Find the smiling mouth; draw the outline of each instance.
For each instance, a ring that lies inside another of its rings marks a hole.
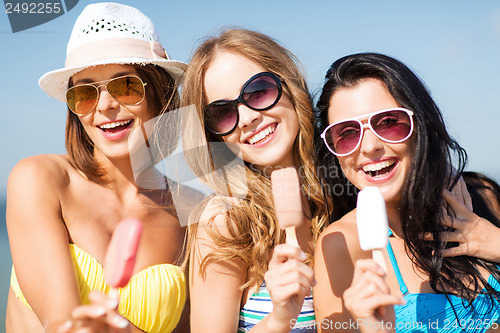
[[[98,126],[102,131],[107,132],[117,132],[126,129],[132,122],[132,120],[127,120],[125,121],[121,121],[109,123],[102,125]]]
[[[396,164],[396,160],[392,160],[390,161],[384,161],[379,163],[366,165],[361,168],[366,174],[373,178],[382,178],[393,170]]]
[[[247,141],[248,144],[253,145],[259,143],[263,141],[270,135],[275,132],[276,128],[276,124],[272,125],[274,126],[270,126],[261,131],[253,136],[249,139]]]

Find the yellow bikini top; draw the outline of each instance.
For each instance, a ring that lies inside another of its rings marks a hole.
[[[170,332],[176,327],[183,310],[186,298],[186,283],[184,274],[180,267],[170,264],[159,264],[147,268],[139,272],[132,277],[128,285],[123,288],[119,288],[120,300],[118,311],[134,325],[145,332]],[[80,293],[83,305],[89,303],[88,295],[92,291],[99,291],[108,294],[111,288],[105,281],[104,270],[100,263],[89,254],[74,244],[70,244],[70,249],[80,288]],[[12,267],[11,285],[17,297],[31,309],[20,288],[13,268]]]

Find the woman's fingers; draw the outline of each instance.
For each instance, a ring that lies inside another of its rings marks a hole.
[[[62,324],[57,328],[57,333],[70,333],[73,328],[73,323],[70,319]]]
[[[310,267],[303,263],[307,258],[303,251],[300,248],[286,244],[280,244],[275,247],[269,266],[269,270],[266,272],[265,277],[266,281],[285,281],[290,282],[290,280],[286,280],[282,277],[289,275],[289,279],[297,278],[299,274],[307,279],[309,285],[315,285],[314,272]]]
[[[390,290],[383,277],[374,273],[370,271],[366,271],[357,281],[358,282],[352,284],[350,288],[348,289],[349,293],[347,294],[354,294],[351,296],[358,298],[364,298],[372,296],[378,294],[389,294]]]
[[[58,333],[84,333],[88,332],[97,333],[105,332],[114,333],[121,333],[130,332],[130,324],[128,320],[123,317],[117,312],[118,304],[118,295],[115,293],[108,295],[98,292],[92,292],[89,296],[90,304],[77,307],[72,311],[72,319],[59,327]]]
[[[445,249],[443,249],[442,253],[443,257],[452,257],[464,255],[469,255],[470,251],[471,252],[469,248],[468,243],[459,243],[459,245],[458,246]]]
[[[302,296],[309,295],[312,285],[315,283],[313,270],[305,264],[294,259],[284,262],[281,266],[268,270],[264,277],[269,290],[282,300],[287,298],[296,293]]]
[[[377,294],[376,297],[372,297],[362,301],[366,302],[366,307],[370,308],[375,309],[382,307],[398,305],[402,305],[406,303],[406,301],[401,297],[389,294]]]
[[[90,303],[99,304],[109,309],[117,309],[119,304],[119,295],[117,290],[116,289],[112,289],[109,294],[105,294],[100,292],[94,291],[89,294],[89,300],[92,302]]]
[[[275,247],[268,269],[264,276],[265,282],[273,303],[273,314],[282,321],[287,322],[292,318],[296,318],[301,308],[305,297],[311,293],[312,287],[315,283],[314,275],[314,271],[304,263],[306,256],[302,250],[297,247],[285,244],[280,244]]]
[[[472,211],[473,208],[472,203],[472,199],[469,192],[468,191],[466,183],[463,178],[462,176],[461,176],[451,191],[446,191],[455,197],[459,201],[465,205],[465,207]]]
[[[304,262],[307,258],[304,252],[298,247],[286,244],[280,244],[275,246],[271,260],[269,264],[270,267],[274,265],[282,264],[290,259],[295,259],[299,261]]]
[[[314,273],[312,269],[306,265],[302,263],[295,261],[296,263],[290,262],[285,263],[282,265],[287,267],[281,267],[273,271],[268,271],[265,276],[266,278],[274,281],[278,285],[282,285],[294,282],[296,281],[301,282],[305,285],[312,286],[314,281]]]
[[[383,277],[385,274],[384,270],[373,260],[371,259],[364,259],[356,261],[353,277],[353,284],[355,283],[363,276],[369,271],[379,276]]]
[[[472,214],[472,210],[467,207],[464,203],[464,202],[460,200],[450,192],[446,190],[444,191],[443,192],[443,196],[446,202],[448,203],[455,213],[458,219],[462,220],[467,219],[470,214]]]
[[[393,321],[395,316],[390,312],[393,305],[402,304],[406,303],[401,297],[390,294],[390,290],[384,278],[384,271],[372,260],[357,260],[355,267],[355,276],[351,285],[345,292],[343,296],[344,305],[354,318],[363,320],[369,322],[378,322],[386,320]]]
[[[82,322],[86,321],[90,319],[96,319],[103,318],[107,315],[107,310],[104,306],[93,304],[92,305],[80,306],[76,308],[72,311],[72,317],[74,321],[82,321]]]

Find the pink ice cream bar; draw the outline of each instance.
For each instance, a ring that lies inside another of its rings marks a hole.
[[[295,234],[295,228],[300,226],[303,222],[303,213],[300,188],[300,183],[296,169],[291,167],[274,170],[271,175],[272,189],[274,205],[280,228],[285,229],[287,234],[287,243],[299,246],[298,245]]]
[[[136,256],[142,231],[142,224],[139,220],[132,218],[127,218],[119,223],[116,227],[114,231],[106,253],[105,262],[105,275],[107,283],[115,288],[120,288],[126,286],[132,275],[136,259]]]

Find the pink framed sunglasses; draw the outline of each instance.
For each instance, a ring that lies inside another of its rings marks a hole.
[[[384,141],[390,143],[400,143],[406,140],[411,136],[414,126],[413,117],[413,112],[404,108],[391,108],[374,112],[369,114],[345,120],[331,124],[324,130],[321,136],[330,152],[337,156],[346,156],[351,154],[358,149],[363,137],[363,130],[367,127],[379,138]],[[364,124],[360,121],[366,119],[368,121]]]

